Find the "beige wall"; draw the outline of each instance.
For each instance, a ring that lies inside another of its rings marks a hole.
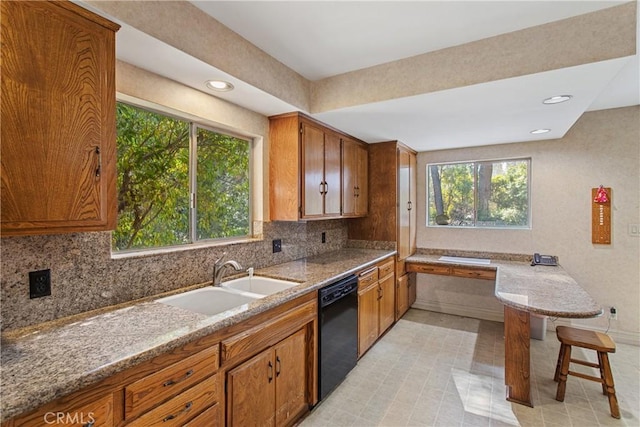
[[[443,248],[527,254],[537,252],[557,255],[562,266],[605,308],[612,306],[618,307],[618,320],[611,323],[611,329],[624,339],[638,342],[640,327],[640,238],[628,235],[628,224],[640,224],[640,106],[591,112],[583,115],[562,139],[420,153],[418,157],[418,205],[423,208],[418,211],[418,248]],[[427,163],[472,160],[499,159],[513,157],[531,157],[531,184],[532,228],[528,230],[463,229],[425,226],[425,183]],[[493,290],[489,286],[484,290],[475,288],[469,294],[464,291],[477,284],[472,281],[427,279],[422,276],[419,281],[419,298],[436,298],[440,304],[463,304],[472,310],[476,308],[492,310],[497,306],[487,305],[487,298]],[[612,245],[595,245],[591,243],[591,188],[601,185],[612,188]],[[606,317],[577,321],[576,323],[607,329]]]

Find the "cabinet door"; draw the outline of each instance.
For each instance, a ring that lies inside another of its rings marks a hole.
[[[302,141],[301,145],[302,163],[303,167],[301,179],[303,180],[301,188],[302,190],[302,217],[313,217],[322,216],[324,211],[324,204],[323,206],[325,188],[324,179],[324,132],[318,128],[303,122],[302,127]]]
[[[31,234],[114,229],[116,224],[115,119],[115,30],[119,27],[97,16],[95,22],[87,17],[93,14],[86,12],[75,14],[74,5],[63,2],[40,2],[2,1],[2,44],[1,173],[1,218],[3,235]]]
[[[409,307],[409,275],[405,274],[397,279],[396,306],[396,320],[400,319],[406,312]]]
[[[367,147],[359,144],[357,146],[357,180],[356,185],[357,189],[356,204],[356,214],[360,216],[366,215],[368,211],[368,151]]]
[[[347,139],[343,139],[342,146],[343,164],[342,173],[343,211],[343,215],[355,215],[357,210],[356,205],[358,177],[358,144],[351,140]]]
[[[395,275],[392,274],[379,280],[378,286],[379,290],[379,329],[378,336],[385,332],[393,323],[395,319]]]
[[[342,195],[341,190],[341,145],[339,136],[331,133],[325,133],[324,164],[324,181],[325,185],[324,206],[324,216],[340,216]]]
[[[230,371],[227,375],[227,399],[228,417],[227,421],[230,426],[270,426],[275,425],[274,413],[275,403],[275,363],[272,349],[268,349]]]
[[[398,226],[398,255],[399,259],[403,259],[410,255],[410,236],[411,232],[410,225],[410,213],[412,207],[410,189],[410,161],[411,153],[401,148],[398,151]]]
[[[417,295],[417,274],[413,273],[408,274],[409,277],[408,280],[409,291],[408,306],[409,309],[416,301]]]
[[[416,251],[417,223],[417,156],[413,153],[409,153],[409,200],[410,204],[409,217],[409,250],[408,255],[412,255]]]
[[[306,394],[307,387],[306,366],[306,336],[305,329],[302,329],[274,346],[275,356],[276,398],[276,406],[275,421],[277,426],[288,425],[306,410],[308,400]]]
[[[378,308],[378,298],[379,294],[377,282],[376,282],[362,290],[358,290],[358,353],[360,357],[367,351],[376,340],[378,336],[378,325],[379,321]]]

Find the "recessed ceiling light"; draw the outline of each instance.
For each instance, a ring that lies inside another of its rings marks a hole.
[[[205,83],[208,88],[217,91],[229,91],[234,89],[234,85],[230,83],[225,81],[219,80],[210,80]]]
[[[534,134],[541,134],[545,133],[550,132],[550,129],[535,129],[537,130],[533,130],[529,133]]]
[[[548,104],[546,105],[562,103],[568,101],[572,98],[572,95],[558,95],[543,100],[543,104]]]

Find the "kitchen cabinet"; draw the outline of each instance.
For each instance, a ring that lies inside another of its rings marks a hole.
[[[244,426],[248,425],[273,426],[289,425],[307,408],[306,391],[306,363],[305,350],[306,335],[304,330],[300,330],[268,349],[250,359],[228,373],[227,385],[228,389],[228,422],[230,426]]]
[[[342,206],[342,210],[343,216],[366,216],[368,207],[368,150],[367,145],[348,138],[342,138],[342,191],[343,195]]]
[[[396,277],[399,281],[406,273],[403,260],[415,252],[416,248],[416,230],[417,226],[416,215],[417,184],[416,153],[396,140],[369,145],[369,172],[368,181],[369,199],[368,216],[349,220],[348,227],[348,238],[355,240],[388,241],[395,242],[397,251]],[[399,292],[396,301],[396,314],[405,311],[405,306],[410,306],[410,301],[405,299],[409,292]],[[405,278],[403,284],[408,283],[408,278]],[[400,285],[396,282],[396,288]]]
[[[269,144],[269,160],[270,216],[272,220],[292,221],[337,218],[343,216],[343,180],[342,141],[348,140],[354,143],[364,144],[301,113],[290,113],[270,117]],[[365,189],[359,188],[361,202],[352,208],[362,210],[362,203],[366,203],[366,196],[362,196]],[[360,164],[360,169],[355,169],[354,179],[365,176],[364,166]],[[349,167],[353,169],[358,167],[350,160]],[[364,211],[360,213],[350,213],[349,216],[364,215]],[[359,186],[358,181],[354,181],[348,185]],[[363,159],[362,152],[355,153]],[[360,145],[361,149],[367,145]]]
[[[396,320],[400,319],[408,310],[415,301],[417,296],[416,289],[416,275],[411,273],[407,273],[398,278],[396,286],[397,286],[396,293],[397,307]]]
[[[358,287],[358,354],[360,358],[394,322],[396,309],[395,304],[395,284],[394,261],[392,257],[381,262],[375,267],[360,273]]]
[[[60,233],[82,231],[112,230],[116,225],[115,44],[115,34],[119,26],[70,2],[64,1],[2,1],[2,14],[1,153],[1,232],[3,236]]]

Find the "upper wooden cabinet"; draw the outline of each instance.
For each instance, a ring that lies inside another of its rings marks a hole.
[[[270,215],[272,220],[296,221],[302,219],[320,219],[362,215],[366,214],[366,208],[351,206],[355,204],[355,198],[348,200],[350,213],[344,212],[344,186],[345,168],[349,167],[349,176],[366,182],[367,166],[359,163],[366,157],[361,154],[354,153],[358,158],[350,158],[345,165],[343,147],[347,139],[349,148],[355,143],[361,150],[366,150],[367,145],[300,113],[291,113],[270,117],[270,163],[269,173],[270,197]],[[366,185],[361,185],[355,180],[348,185],[357,186],[362,201],[366,204]],[[354,195],[352,187],[349,194]]]
[[[398,190],[397,194],[398,202],[398,224],[397,247],[399,259],[404,259],[415,252],[416,248],[416,206],[415,206],[417,195],[416,187],[417,183],[416,158],[416,154],[401,146],[397,149],[398,175]]]
[[[342,159],[343,163],[342,172],[342,187],[343,193],[342,204],[344,216],[363,216],[367,214],[368,204],[368,149],[367,145],[348,138],[342,138]]]
[[[2,19],[1,112],[1,235],[43,234],[114,229],[116,224],[115,34],[119,26],[72,3],[64,1],[2,1],[1,6]]]

